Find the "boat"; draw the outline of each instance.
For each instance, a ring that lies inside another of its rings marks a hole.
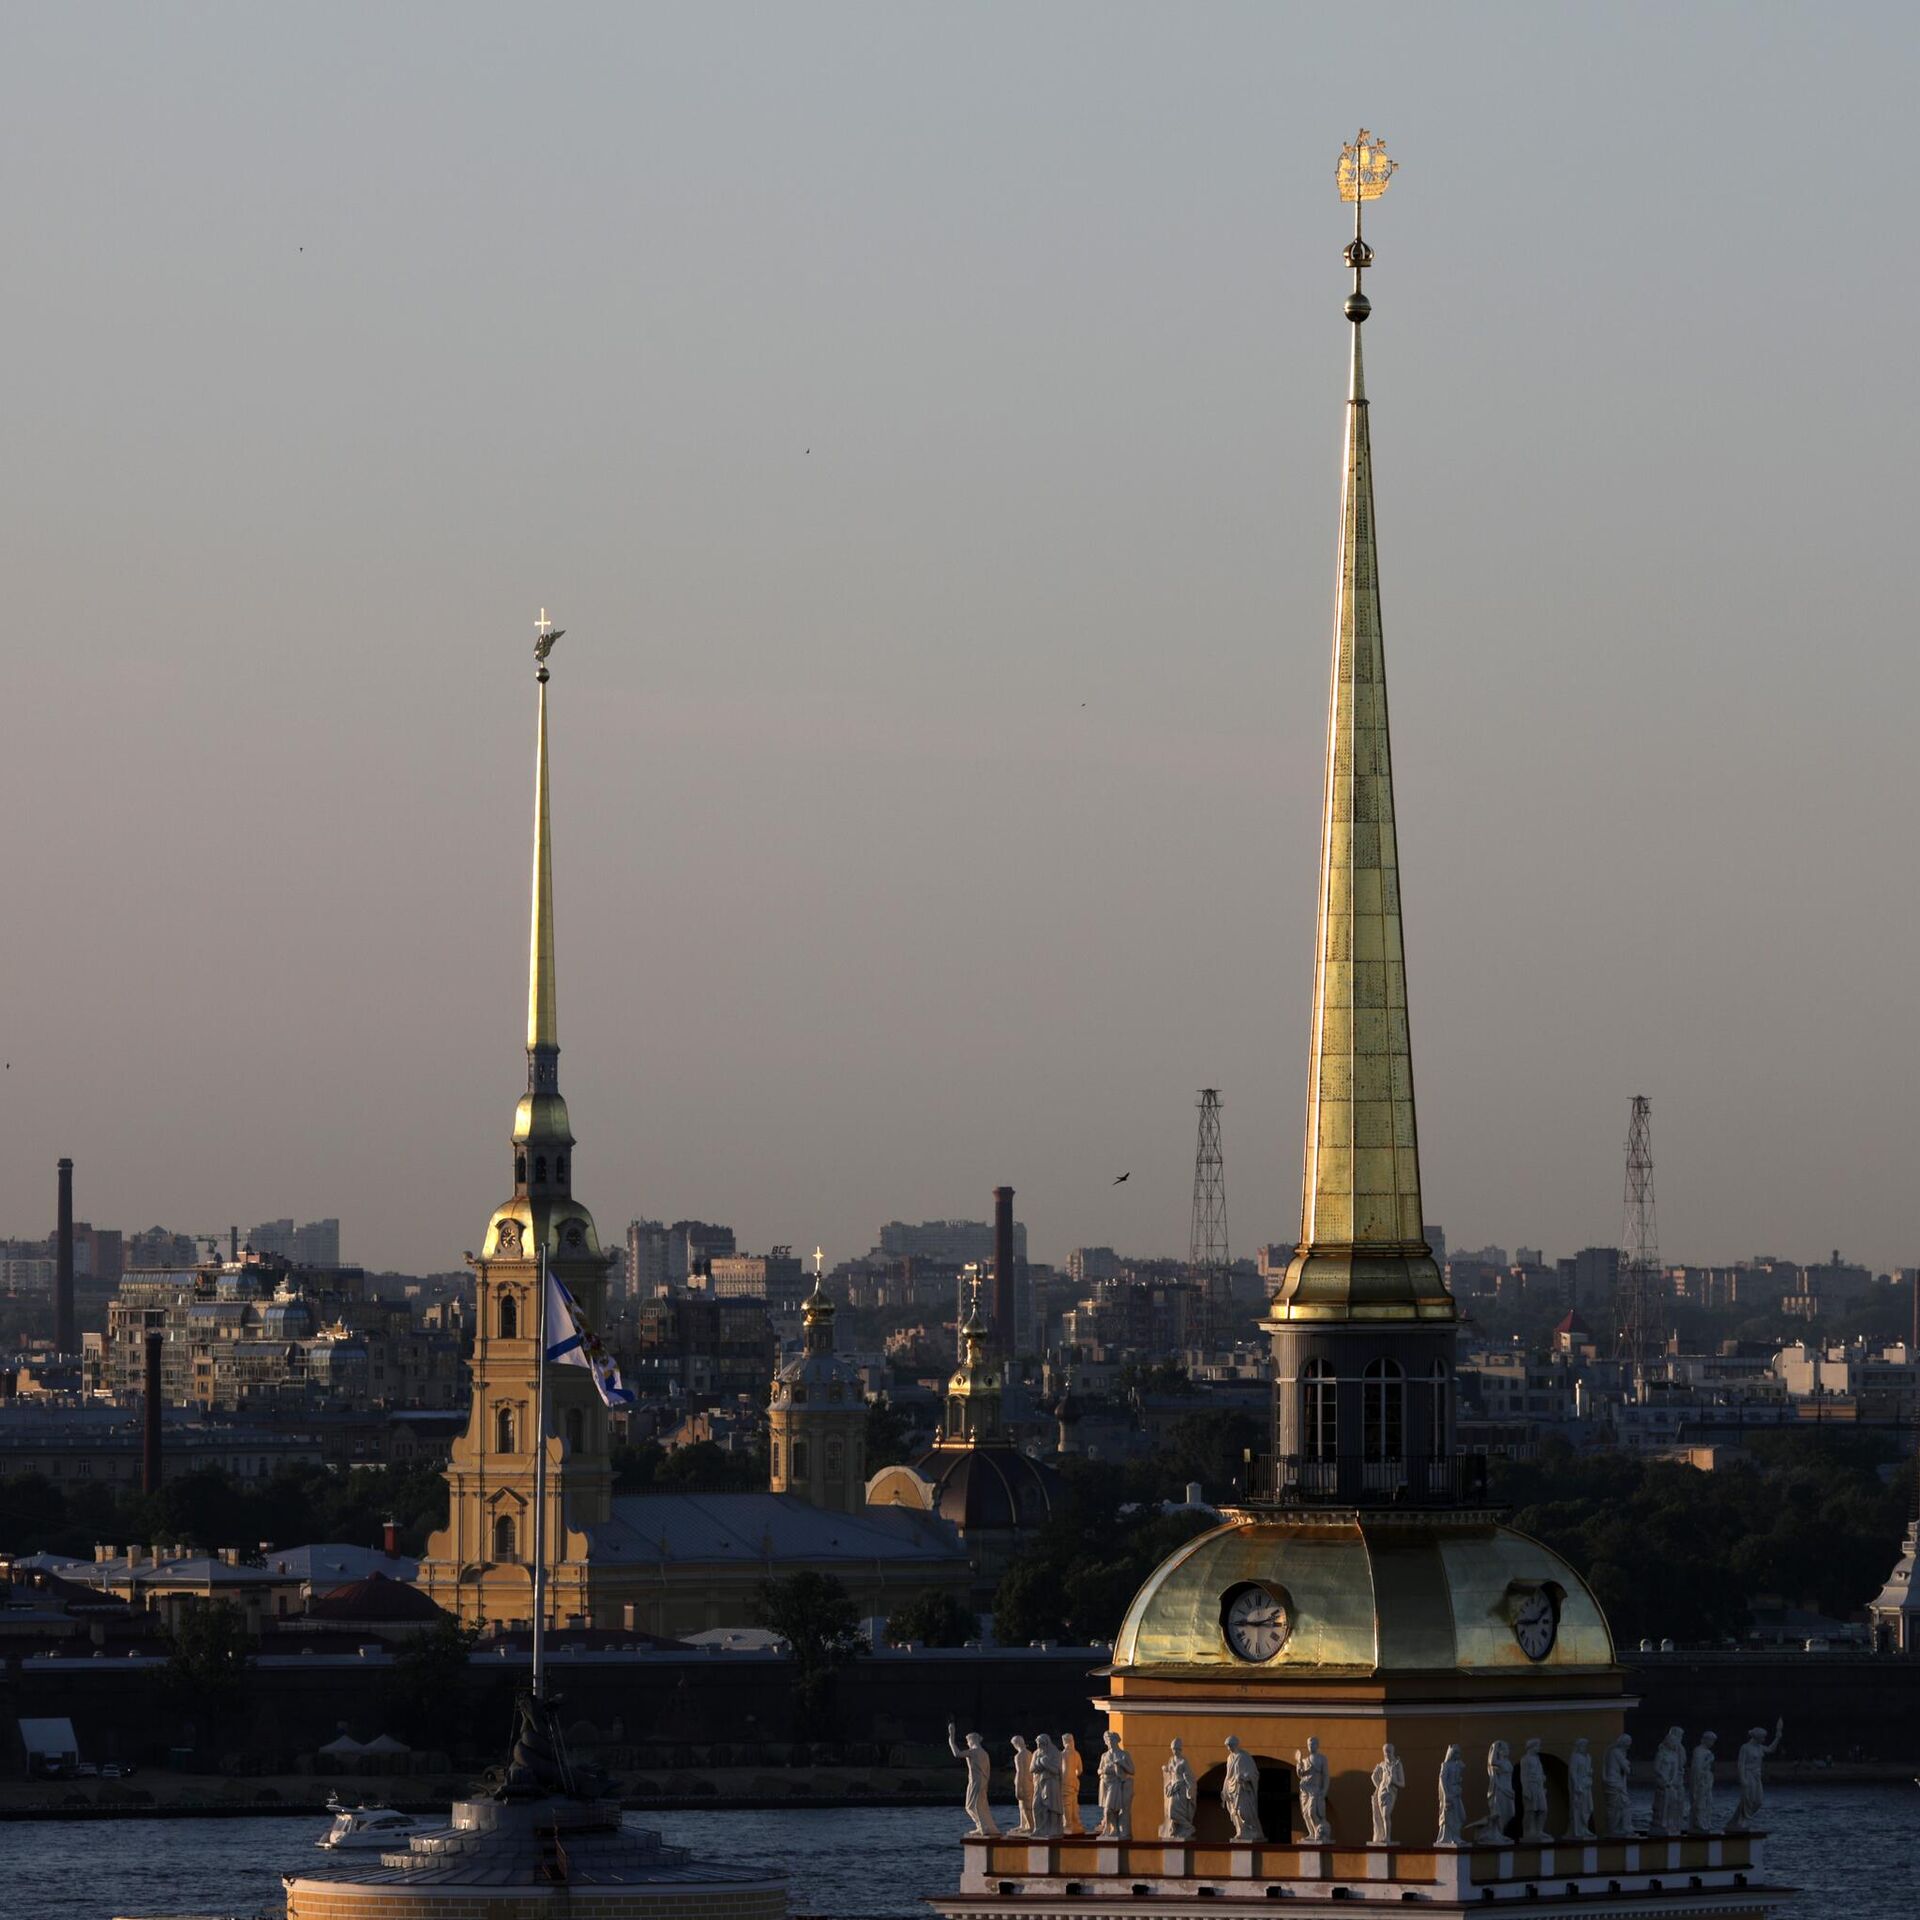
[[[332,1851],[404,1849],[409,1837],[422,1826],[412,1815],[384,1806],[346,1806],[333,1797],[327,1803],[335,1818],[327,1833],[315,1842],[316,1847]]]

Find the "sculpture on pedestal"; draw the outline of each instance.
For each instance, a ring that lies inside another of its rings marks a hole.
[[[1109,1730],[1104,1737],[1104,1748],[1098,1766],[1098,1788],[1100,1820],[1097,1832],[1101,1837],[1118,1838],[1129,1837],[1130,1813],[1134,1787],[1135,1767],[1131,1756],[1124,1751],[1118,1733]]]
[[[1777,1719],[1773,1741],[1767,1743],[1763,1727],[1752,1727],[1737,1756],[1737,1770],[1740,1788],[1740,1798],[1733,1820],[1736,1830],[1751,1830],[1756,1823],[1765,1803],[1763,1772],[1764,1760],[1777,1750],[1784,1733],[1784,1719]]]
[[[1191,1766],[1184,1754],[1181,1741],[1176,1736],[1171,1743],[1170,1756],[1162,1768],[1163,1812],[1160,1839],[1174,1841],[1187,1841],[1193,1837],[1196,1797],[1195,1781]]]
[[[1720,1829],[1714,1804],[1714,1776],[1717,1736],[1713,1731],[1704,1731],[1692,1754],[1688,1775],[1691,1821],[1694,1830],[1703,1833],[1717,1833]]]
[[[1079,1835],[1085,1832],[1081,1811],[1081,1786],[1083,1771],[1083,1758],[1079,1752],[1072,1733],[1062,1735],[1062,1784],[1061,1803],[1062,1831],[1068,1835]]]
[[[1314,1844],[1331,1844],[1333,1837],[1326,1806],[1330,1775],[1328,1759],[1321,1750],[1316,1736],[1309,1736],[1305,1751],[1296,1751],[1294,1762],[1303,1828],[1303,1841]]]
[[[1464,1805],[1465,1763],[1458,1744],[1448,1746],[1438,1774],[1438,1824],[1435,1845],[1445,1847],[1463,1845],[1466,1820]]]
[[[1232,1825],[1235,1842],[1262,1843],[1265,1838],[1258,1811],[1259,1783],[1258,1769],[1253,1757],[1242,1749],[1236,1737],[1228,1736],[1225,1742],[1227,1756],[1221,1799]]]
[[[1595,1837],[1592,1825],[1594,1802],[1593,1764],[1587,1737],[1576,1739],[1567,1763],[1569,1803],[1569,1839],[1584,1841]]]
[[[1523,1817],[1521,1840],[1531,1842],[1544,1842],[1551,1838],[1547,1828],[1548,1797],[1546,1776],[1539,1737],[1526,1740],[1519,1768],[1520,1799]]]
[[[1382,1749],[1382,1759],[1371,1771],[1371,1845],[1387,1846],[1392,1844],[1392,1820],[1398,1793],[1405,1784],[1405,1772],[1394,1745],[1387,1742]]]
[[[1012,1767],[1015,1798],[1018,1817],[1013,1833],[1024,1835],[1034,1832],[1034,1798],[1033,1753],[1024,1737],[1016,1735],[1012,1739],[1013,1756]]]
[[[1033,1792],[1032,1830],[1039,1837],[1058,1837],[1062,1831],[1062,1754],[1050,1735],[1041,1733],[1035,1742],[1032,1764]]]
[[[999,1837],[1000,1831],[991,1811],[990,1800],[991,1761],[978,1732],[969,1733],[963,1746],[958,1739],[955,1723],[949,1723],[949,1745],[954,1755],[965,1763],[967,1774],[964,1808],[972,1822],[972,1834],[981,1837]]]
[[[1653,1827],[1661,1835],[1676,1836],[1684,1832],[1686,1821],[1686,1759],[1683,1730],[1672,1726],[1655,1753],[1653,1764],[1655,1787]]]
[[[1606,1811],[1606,1832],[1609,1837],[1631,1837],[1636,1831],[1631,1802],[1631,1736],[1622,1732],[1610,1746],[1604,1759],[1602,1772]]]
[[[1509,1744],[1502,1739],[1490,1745],[1487,1762],[1487,1812],[1482,1824],[1482,1834],[1489,1839],[1503,1840],[1510,1837],[1510,1829],[1515,1816],[1514,1773]]]

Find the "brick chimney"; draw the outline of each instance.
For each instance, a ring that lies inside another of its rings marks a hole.
[[[1008,1360],[1016,1356],[1015,1318],[1013,1202],[1015,1190],[1009,1186],[995,1187],[993,1321],[995,1347]]]
[[[57,1163],[58,1182],[54,1341],[57,1352],[63,1356],[78,1350],[74,1303],[74,1223],[72,1182],[73,1164],[72,1159],[63,1157]]]

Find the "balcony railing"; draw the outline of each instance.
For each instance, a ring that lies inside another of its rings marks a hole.
[[[1436,1459],[1374,1460],[1355,1454],[1338,1454],[1327,1459],[1291,1455],[1251,1455],[1246,1458],[1242,1478],[1242,1496],[1254,1504],[1355,1507],[1376,1506],[1431,1508],[1482,1504],[1487,1496],[1487,1464],[1484,1456],[1469,1454]]]

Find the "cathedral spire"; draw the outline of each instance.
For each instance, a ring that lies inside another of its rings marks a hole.
[[[1368,407],[1360,331],[1371,310],[1361,279],[1374,257],[1360,230],[1363,205],[1384,192],[1395,166],[1365,129],[1339,164],[1340,197],[1355,204],[1355,233],[1344,253],[1354,278],[1344,309],[1352,328],[1327,746],[1300,1245],[1271,1307],[1275,1322],[1451,1320],[1455,1311],[1424,1236],[1403,950],[1396,829],[1378,580]]]
[[[566,1106],[558,1091],[557,999],[548,762],[548,657],[561,634],[542,609],[536,625],[537,697],[533,852],[530,928],[527,1043],[528,1069],[527,1091],[515,1112],[516,1189],[526,1191],[566,1191],[566,1148],[572,1145]],[[550,1150],[530,1157],[524,1150],[529,1144]]]

